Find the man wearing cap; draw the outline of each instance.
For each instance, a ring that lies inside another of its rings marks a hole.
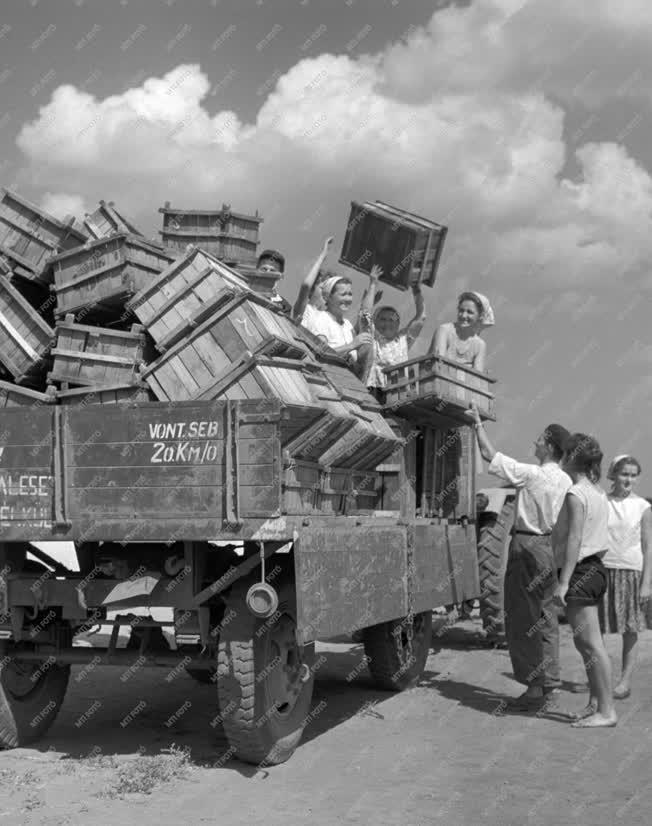
[[[487,470],[516,488],[515,520],[509,549],[504,591],[506,637],[515,678],[527,687],[527,691],[509,705],[513,710],[538,710],[548,703],[560,684],[558,619],[552,600],[557,578],[551,543],[551,533],[572,480],[559,466],[569,432],[559,424],[551,424],[536,438],[534,454],[539,464],[521,463],[494,449],[485,432],[476,406],[472,405],[467,414],[473,421],[480,451],[484,459],[490,462]]]

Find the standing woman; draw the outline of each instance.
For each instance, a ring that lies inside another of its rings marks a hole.
[[[562,466],[573,482],[567,493],[552,534],[552,543],[559,574],[553,598],[558,605],[565,606],[575,645],[583,660],[590,688],[590,699],[586,708],[574,716],[573,726],[579,728],[611,727],[616,725],[617,717],[613,702],[611,680],[611,665],[600,630],[598,608],[607,587],[607,572],[602,560],[608,549],[608,529],[609,507],[606,494],[599,485],[603,452],[594,437],[575,432],[565,443]]]
[[[431,342],[429,352],[455,361],[484,373],[486,360],[486,345],[479,335],[481,330],[494,324],[494,314],[488,299],[482,294],[475,292],[463,292],[458,299],[457,321],[444,323],[438,327]]]
[[[602,633],[622,634],[622,668],[621,677],[613,692],[615,699],[624,699],[630,695],[632,674],[636,663],[638,632],[645,628],[645,607],[650,596],[652,568],[649,556],[652,545],[652,511],[648,502],[633,491],[642,468],[636,458],[630,455],[619,455],[612,461],[607,477],[612,483],[612,489],[608,496],[609,508],[609,550],[603,559],[607,572],[607,590],[598,611]]]

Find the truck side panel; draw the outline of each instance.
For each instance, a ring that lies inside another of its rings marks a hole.
[[[414,526],[414,545],[413,558],[415,570],[413,580],[415,584],[414,611],[420,612],[478,597],[480,593],[480,586],[477,568],[474,526],[465,527],[460,525],[436,524],[421,524],[417,522]]]

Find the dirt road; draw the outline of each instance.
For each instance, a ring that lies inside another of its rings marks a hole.
[[[319,646],[326,659],[318,670],[312,721],[302,744],[290,762],[263,772],[229,759],[226,743],[217,722],[214,686],[199,686],[183,673],[168,680],[168,669],[135,671],[127,677],[118,669],[74,670],[64,708],[48,736],[38,747],[0,753],[0,824],[76,824],[160,826],[209,823],[277,826],[351,824],[422,826],[429,824],[487,824],[501,826],[569,823],[602,826],[649,824],[652,807],[652,631],[643,636],[640,667],[633,697],[619,705],[620,725],[612,730],[576,731],[558,713],[542,718],[501,714],[503,697],[518,694],[519,686],[511,679],[508,653],[472,646],[477,625],[471,620],[436,638],[421,686],[401,696],[375,691],[361,663],[362,646],[332,643]],[[563,677],[569,681],[582,679],[582,670],[567,628],[563,628]],[[587,696],[562,693],[563,707],[576,710]]]

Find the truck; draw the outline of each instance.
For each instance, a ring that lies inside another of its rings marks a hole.
[[[56,403],[4,408],[0,430],[0,747],[11,748],[37,740],[50,728],[64,700],[72,666],[89,664],[168,668],[215,680],[218,717],[229,743],[229,755],[256,765],[274,765],[290,758],[311,719],[313,684],[321,661],[315,654],[315,641],[362,629],[367,668],[378,687],[399,692],[417,684],[430,650],[433,608],[481,595],[476,550],[473,434],[463,415],[471,400],[480,401],[483,418],[493,418],[492,378],[447,360],[430,356],[411,360],[388,371],[388,393],[382,416],[394,435],[389,457],[369,447],[356,461],[322,464],[295,458],[297,434],[318,426],[298,423],[298,408],[277,398],[164,401],[128,400],[114,404],[69,406]],[[76,648],[74,637],[117,610],[106,648]],[[32,543],[73,541],[79,569],[75,572]],[[130,609],[142,605],[173,609],[169,623],[132,616]],[[137,645],[120,650],[116,645],[119,629],[131,624]],[[173,626],[176,651],[157,644],[163,626]]]

